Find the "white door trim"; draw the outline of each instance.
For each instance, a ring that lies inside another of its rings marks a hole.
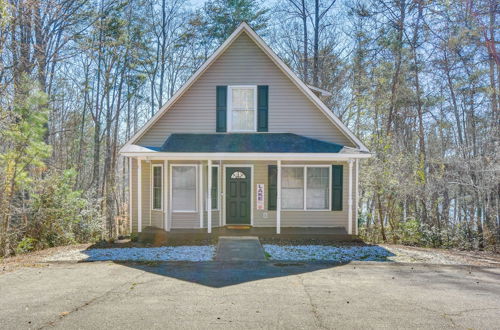
[[[226,224],[226,168],[228,168],[247,167],[251,169],[251,214],[250,216],[251,218],[251,226],[254,226],[254,165],[252,164],[223,164],[223,205],[222,209],[223,215],[223,226],[227,225]]]

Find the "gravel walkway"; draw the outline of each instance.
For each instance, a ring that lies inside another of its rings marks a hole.
[[[61,261],[148,261],[208,261],[212,260],[215,252],[215,246],[186,246],[164,247],[140,248],[121,248],[99,249],[77,250],[70,250],[55,254],[43,260],[48,262]]]

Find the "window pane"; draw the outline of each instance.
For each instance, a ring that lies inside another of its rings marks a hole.
[[[176,166],[172,168],[172,207],[173,211],[196,211],[196,167],[190,166]]]
[[[301,167],[283,167],[282,170],[282,180],[281,205],[283,209],[303,209],[304,195],[304,169]]]
[[[255,131],[255,114],[256,110],[255,97],[255,88],[246,88],[231,88],[231,125],[231,130],[238,131]]]
[[[307,168],[307,209],[328,209],[329,191],[329,168],[314,168],[310,167],[312,168]]]
[[[254,119],[255,113],[255,111],[251,110],[233,110],[232,113],[232,130],[254,130],[255,118]]]
[[[161,190],[162,188],[162,168],[157,166],[153,167],[153,209],[161,209],[162,207],[162,194]]]
[[[235,110],[252,110],[255,108],[254,101],[254,88],[232,88],[232,108]]]

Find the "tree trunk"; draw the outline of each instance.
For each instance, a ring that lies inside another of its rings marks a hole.
[[[406,6],[406,0],[398,0],[399,12],[399,17],[396,23],[397,27],[397,32],[395,62],[395,68],[391,84],[391,95],[390,99],[389,112],[387,122],[386,134],[390,135],[391,130],[393,121],[394,113],[396,110],[396,105],[398,97],[400,77],[401,66],[402,62],[403,40],[405,24]]]
[[[314,34],[313,57],[313,85],[317,87],[319,87],[318,83],[319,69],[319,25],[320,21],[319,6],[319,0],[315,0],[315,17]]]
[[[302,0],[302,13],[303,35],[303,72],[304,78],[303,78],[305,83],[308,83],[308,61],[309,63],[308,54],[308,40],[307,19],[307,11],[306,7],[305,0]]]

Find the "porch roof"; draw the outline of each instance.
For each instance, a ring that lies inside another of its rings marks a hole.
[[[153,150],[161,152],[190,153],[324,153],[338,153],[345,147],[341,145],[306,137],[291,133],[229,133],[207,134],[195,134],[175,133],[170,135],[161,147],[146,147]]]

